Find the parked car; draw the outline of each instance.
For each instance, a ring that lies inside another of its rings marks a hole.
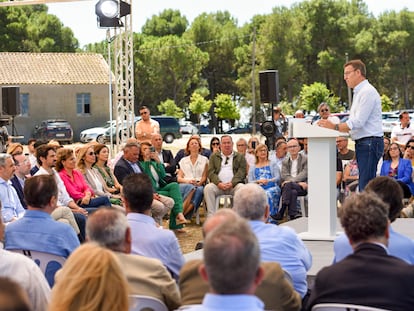
[[[390,136],[392,130],[395,125],[399,124],[399,116],[398,112],[383,112],[382,115],[382,125],[383,131],[385,135]]]
[[[169,116],[151,116],[152,119],[158,121],[160,125],[160,134],[162,135],[163,139],[166,143],[173,143],[174,139],[181,138],[182,134],[180,131],[180,126],[178,121],[176,118]],[[104,135],[105,142],[110,141],[110,136],[112,132],[114,142],[116,140],[115,133],[115,128],[108,128]],[[134,124],[142,118],[139,117],[135,117]],[[129,133],[129,137],[135,136],[135,133]]]
[[[180,121],[180,130],[182,134],[198,134],[199,131],[197,127],[190,121]]]
[[[211,134],[211,130],[209,126],[207,125],[200,125],[199,129],[199,133],[202,134]]]
[[[88,129],[83,130],[80,134],[80,141],[84,143],[89,143],[87,142],[95,141],[99,143],[105,143],[105,136],[104,138],[105,133],[111,126],[112,125],[110,124],[115,125],[115,121],[107,121],[107,124],[101,127],[96,127]]]
[[[226,131],[225,134],[240,134],[251,133],[253,132],[253,128],[251,124],[245,124],[247,125],[242,125],[237,127],[233,127]],[[260,132],[260,124],[256,123],[256,133]]]
[[[63,119],[48,119],[50,120],[45,120],[40,123],[40,125],[36,125],[34,131],[33,135],[36,139],[49,140],[53,139],[63,143],[67,143],[69,144],[73,143],[73,130],[69,122]]]

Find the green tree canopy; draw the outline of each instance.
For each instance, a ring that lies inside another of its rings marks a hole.
[[[190,40],[171,35],[159,38],[153,37],[146,37],[141,45],[137,44],[138,48],[135,53],[135,92],[138,98],[138,102],[154,108],[159,102],[170,98],[182,109],[187,102],[189,89],[200,82],[200,72],[204,67],[208,60],[208,54],[198,49]]]
[[[166,9],[158,15],[153,15],[151,19],[148,19],[142,28],[142,32],[144,35],[161,37],[171,35],[181,36],[186,30],[188,26],[188,22],[185,16],[181,16],[180,10]]]
[[[160,112],[168,116],[172,116],[178,119],[182,118],[184,117],[184,113],[183,113],[181,108],[178,107],[172,99],[167,99],[159,104],[157,107]]]
[[[47,13],[47,5],[34,5],[32,6],[22,6],[0,7],[0,51],[19,52],[75,52],[78,47],[78,42],[70,28],[64,26],[56,16]]]
[[[322,102],[326,102],[330,107],[333,112],[337,111],[337,103],[339,98],[333,95],[329,89],[328,89],[324,83],[316,82],[310,85],[304,85],[300,93],[300,107],[306,110],[310,111],[314,110],[316,111],[318,107]]]
[[[214,111],[217,115],[218,118],[223,120],[227,120],[234,124],[234,121],[240,119],[240,113],[238,108],[235,102],[234,102],[229,94],[217,94],[217,95],[214,101],[215,105]]]
[[[200,123],[200,115],[209,111],[212,104],[211,100],[206,100],[202,95],[197,92],[194,92],[190,98],[189,109],[193,114],[197,115],[197,120],[199,125]]]

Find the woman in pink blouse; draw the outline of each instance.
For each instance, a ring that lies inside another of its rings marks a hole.
[[[96,197],[93,191],[86,182],[82,173],[75,169],[76,163],[76,159],[72,149],[64,148],[58,149],[57,156],[56,169],[64,183],[67,191],[76,203],[90,212],[95,211],[99,207],[106,206],[110,208],[111,204],[107,196]]]

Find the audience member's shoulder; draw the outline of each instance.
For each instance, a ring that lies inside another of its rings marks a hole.
[[[128,261],[139,263],[140,265],[149,266],[155,266],[153,267],[159,266],[164,267],[163,263],[158,259],[156,258],[152,258],[143,256],[136,254],[129,254],[117,252],[116,253],[121,262]]]
[[[193,259],[188,261],[182,266],[181,271],[188,271],[197,270],[199,266],[203,263],[203,260],[201,259]]]
[[[4,275],[3,274],[3,272],[8,272],[5,270],[13,270],[13,267],[18,267],[20,272],[23,272],[24,270],[28,271],[37,270],[39,269],[38,265],[31,259],[27,257],[22,254],[16,253],[9,251],[0,249],[0,274]]]

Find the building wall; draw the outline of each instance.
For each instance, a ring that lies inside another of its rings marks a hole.
[[[75,142],[79,141],[80,132],[85,129],[104,125],[109,119],[109,114],[108,85],[83,85],[20,85],[20,94],[29,93],[29,116],[18,116],[14,118],[15,131],[15,135],[24,135],[23,142],[27,142],[28,138],[32,137],[35,126],[39,124],[42,120],[58,118],[66,119],[71,125],[73,129]],[[79,93],[91,93],[91,107],[89,115],[77,115],[76,96]],[[9,134],[13,133],[10,127]]]

